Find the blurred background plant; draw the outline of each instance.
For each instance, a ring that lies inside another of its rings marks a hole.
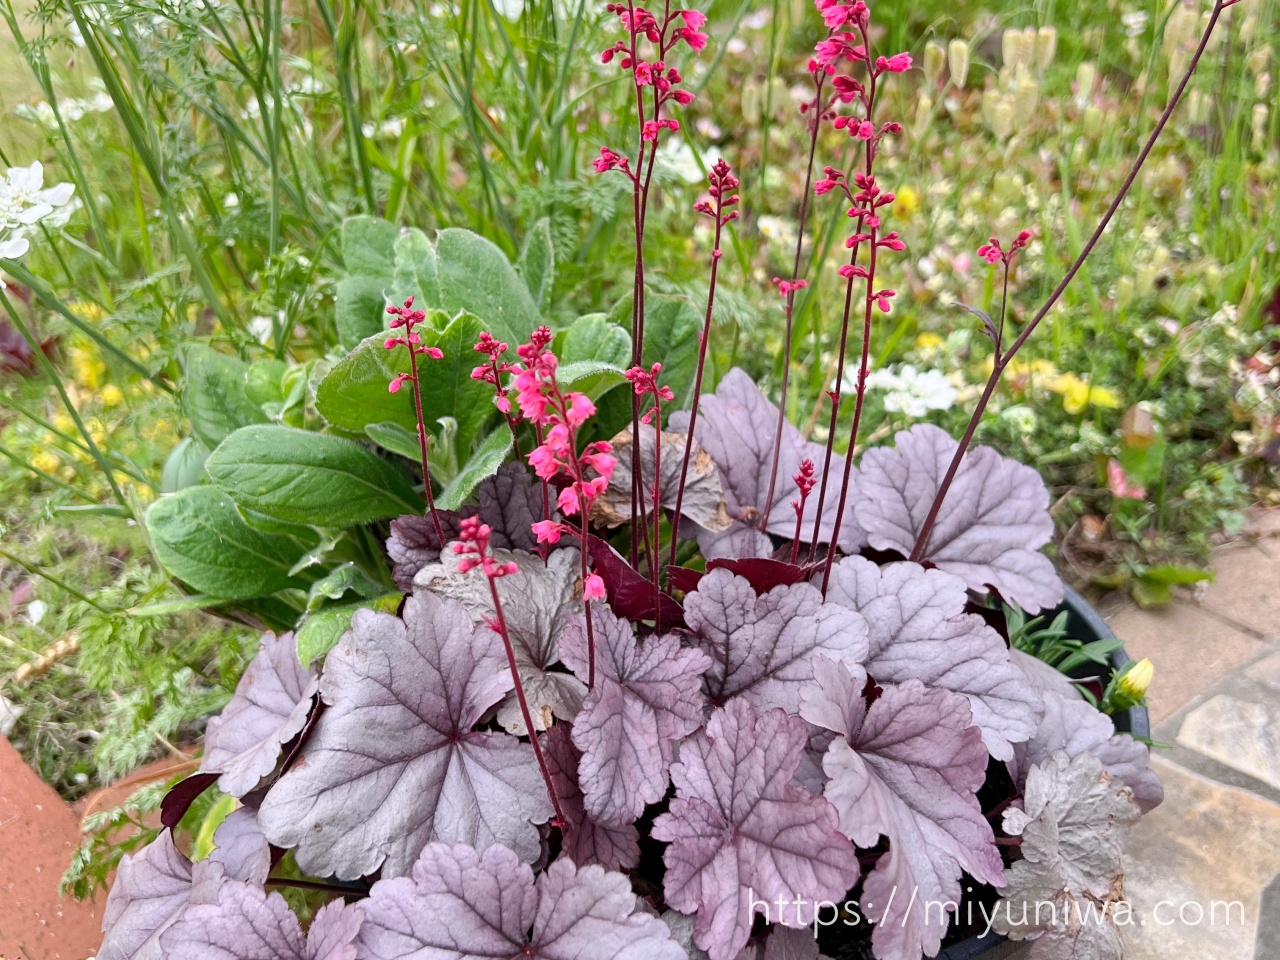
[[[314,377],[343,345],[342,220],[363,212],[426,230],[467,226],[516,258],[534,225],[546,218],[556,254],[555,284],[543,312],[561,321],[610,308],[631,285],[626,183],[592,174],[589,164],[633,94],[599,59],[609,20],[602,4],[585,0],[395,0],[131,0],[127,3],[0,0],[10,37],[0,49],[0,162],[12,169],[0,194],[0,525],[0,728],[65,796],[76,797],[198,737],[202,718],[227,698],[257,640],[243,624],[211,619],[163,578],[139,521],[146,504],[200,476],[209,437],[189,436],[180,395],[194,344],[273,376],[253,398],[263,415],[291,424],[314,416]],[[1239,532],[1248,503],[1273,499],[1280,454],[1280,196],[1274,82],[1280,7],[1249,1],[1231,9],[1210,61],[1109,234],[992,404],[978,438],[1041,469],[1055,494],[1060,568],[1073,581],[1130,589],[1141,603],[1166,601],[1172,586],[1202,579],[1210,546]],[[912,50],[917,66],[894,90],[894,114],[914,119],[881,160],[909,255],[888,282],[900,293],[875,335],[870,444],[919,419],[955,428],[990,367],[982,335],[958,302],[991,309],[997,278],[974,253],[989,234],[1036,233],[1011,282],[1011,322],[1017,325],[1071,262],[1161,106],[1199,28],[1203,4],[1162,0],[988,0],[973,4],[879,0],[886,47]],[[709,241],[690,210],[721,150],[742,176],[743,220],[725,245],[710,369],[741,365],[771,389],[791,362],[790,416],[821,441],[823,391],[837,376],[831,333],[839,322],[841,209],[819,204],[791,358],[782,357],[781,313],[768,278],[788,272],[804,175],[797,157],[807,54],[818,37],[802,0],[711,0],[716,47],[692,66],[687,86],[698,93],[678,137],[659,153],[657,198],[648,220],[650,280],[662,290],[704,300]],[[819,148],[833,166],[853,154],[848,137],[832,132]]]

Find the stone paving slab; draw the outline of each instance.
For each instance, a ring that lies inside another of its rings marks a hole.
[[[1264,542],[1219,550],[1215,552],[1213,566],[1216,578],[1204,593],[1201,603],[1203,608],[1228,622],[1240,625],[1260,637],[1268,639],[1280,638],[1280,563]]]
[[[1157,724],[1203,693],[1235,669],[1260,655],[1266,648],[1265,643],[1256,636],[1184,600],[1177,600],[1163,609],[1146,611],[1132,605],[1126,605],[1110,617],[1110,625],[1134,659],[1149,657],[1155,665],[1155,676],[1147,698],[1152,724]]]

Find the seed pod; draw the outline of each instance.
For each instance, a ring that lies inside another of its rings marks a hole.
[[[1090,61],[1084,61],[1079,64],[1076,74],[1076,80],[1077,96],[1086,100],[1093,96],[1097,85],[1098,75],[1096,65]]]
[[[1209,101],[1199,90],[1191,90],[1187,96],[1186,114],[1189,123],[1193,126],[1201,126],[1207,121],[1209,109]]]
[[[1011,135],[1015,113],[1012,98],[1000,96],[992,111],[991,125],[994,133],[999,140],[1005,140]]]
[[[1038,105],[1040,90],[1039,84],[1025,67],[1020,67],[1015,78],[1012,104],[1015,115],[1023,118],[1025,123],[1030,121]]]
[[[926,45],[924,53],[924,72],[927,86],[933,87],[941,75],[942,70],[946,64],[947,54],[943,47],[935,41],[929,41]]]
[[[1082,116],[1082,128],[1087,138],[1096,140],[1104,130],[1105,124],[1105,112],[1095,104],[1090,103],[1084,110]]]
[[[959,89],[964,89],[967,81],[970,62],[970,51],[969,44],[961,39],[952,39],[948,45],[947,52],[948,65],[952,83]]]
[[[1051,65],[1055,57],[1058,38],[1056,28],[1046,25],[1038,30],[1036,36],[1036,63],[1040,70],[1045,70]]]
[[[1269,115],[1269,107],[1265,104],[1260,103],[1253,106],[1251,122],[1252,146],[1255,152],[1262,153],[1266,151]]]

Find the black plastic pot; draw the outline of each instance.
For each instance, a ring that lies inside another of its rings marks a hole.
[[[993,933],[985,937],[975,937],[943,948],[938,955],[938,960],[1014,960],[1025,956],[1029,951],[1030,944],[1022,941],[1011,941],[1001,935]],[[1068,587],[1062,605],[1047,615],[1050,620],[1064,609],[1068,614],[1068,636],[1087,642],[1102,639],[1111,639],[1115,636],[1105,621],[1080,594]],[[1112,717],[1118,731],[1144,737],[1150,737],[1150,724],[1147,710],[1143,707],[1136,707]],[[1110,659],[1113,670],[1117,670],[1132,660],[1121,647],[1111,653]],[[1080,671],[1082,676],[1089,676],[1091,672],[1087,666]]]

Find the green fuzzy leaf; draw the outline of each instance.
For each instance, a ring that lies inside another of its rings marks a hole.
[[[186,374],[182,397],[184,410],[195,434],[211,450],[237,428],[256,423],[265,423],[268,418],[259,405],[246,393],[245,380],[248,365],[238,359],[222,354],[204,344],[194,344],[186,352]]]
[[[398,375],[409,370],[409,357],[406,349],[386,350],[382,335],[366,338],[333,367],[316,388],[315,407],[331,425],[354,432],[363,432],[370,423],[393,423],[415,431],[417,423],[411,390],[407,386],[396,393],[389,393],[388,384]],[[439,313],[428,316],[427,324],[446,323],[444,315]],[[420,360],[424,368],[432,361]]]
[[[343,527],[421,510],[421,501],[403,471],[359,444],[334,436],[274,425],[247,427],[235,432],[213,452],[205,466],[213,481],[242,507],[285,522],[328,527]]]
[[[415,431],[394,422],[368,423],[364,428],[364,433],[374,442],[386,450],[415,461],[419,461],[421,456],[419,441]]]
[[[210,486],[194,486],[156,501],[146,513],[146,525],[157,557],[166,572],[204,594],[223,599],[240,599],[264,596],[298,583],[288,573],[301,552],[296,537],[262,532],[248,525],[227,493]],[[311,533],[302,527],[298,536]]]
[[[469,376],[477,361],[473,348],[483,327],[476,317],[464,313],[451,320],[439,311],[433,311],[419,328],[423,344],[440,348],[445,356],[440,360],[418,357],[424,418],[429,427],[445,417],[457,422],[456,440],[459,450],[466,451],[495,415],[492,387]],[[316,390],[316,409],[333,425],[354,432],[366,432],[371,424],[395,424],[412,432],[414,449],[405,455],[418,460],[416,433],[417,423],[410,384],[393,394],[388,391],[388,383],[398,374],[409,371],[409,355],[404,348],[386,351],[381,335],[367,339],[332,368]],[[396,442],[387,430],[374,438],[377,443],[384,439]]]
[[[555,278],[555,254],[549,218],[542,218],[534,224],[527,237],[516,268],[524,281],[539,311],[546,311],[550,304]]]
[[[352,616],[357,609],[368,608],[394,614],[403,598],[403,593],[383,594],[374,601],[354,602],[323,608],[307,615],[296,633],[297,654],[302,665],[308,666],[316,659],[327,654],[338,642],[349,627]]]
[[[341,344],[349,348],[387,328],[385,309],[387,302],[387,295],[392,284],[391,279],[363,276],[350,276],[337,281],[335,296],[335,322]]]
[[[255,403],[259,405],[270,403],[283,403],[285,396],[282,382],[288,367],[285,362],[273,359],[262,359],[250,363],[245,378],[246,395]]]
[[[671,388],[676,397],[672,409],[684,409],[689,405],[697,363],[699,334],[703,317],[687,297],[650,292],[646,293],[642,362],[646,368],[656,362],[663,364],[659,381]],[[629,294],[616,304],[608,318],[615,323],[630,327],[633,298]]]
[[[403,232],[394,245],[394,281],[392,297],[399,305],[412,295],[415,299],[415,307],[419,309],[442,309],[444,304],[440,284],[439,269],[436,251],[422,230],[410,229]]]
[[[632,350],[632,340],[629,332],[604,314],[596,313],[581,316],[561,334],[558,352],[562,364],[570,364],[582,361],[592,361],[612,365],[621,369],[631,366]]]
[[[377,597],[385,592],[385,586],[374,581],[358,567],[354,563],[348,562],[337,567],[312,585],[308,595],[307,612],[312,612],[317,609],[327,600],[338,600],[350,591],[363,598]]]
[[[504,425],[491,432],[464,466],[436,499],[437,508],[445,510],[456,510],[463,505],[471,494],[483,480],[495,474],[512,448],[512,438],[508,427]]]
[[[362,215],[348,218],[343,222],[341,244],[343,260],[349,274],[386,278],[391,278],[395,254],[394,247],[399,231],[396,225],[377,217]]]
[[[175,493],[182,489],[199,484],[204,476],[204,464],[210,454],[209,448],[197,438],[185,438],[176,445],[167,458],[163,468],[161,480],[161,493]]]

